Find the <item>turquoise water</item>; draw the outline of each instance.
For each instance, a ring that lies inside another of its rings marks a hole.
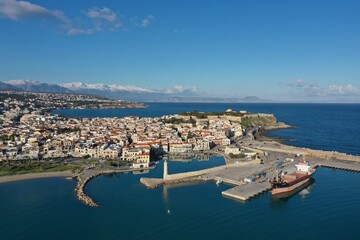
[[[274,239],[282,238],[293,239],[359,239],[357,227],[360,223],[360,174],[356,173],[319,168],[315,176],[315,183],[293,197],[283,200],[273,200],[270,194],[266,193],[249,202],[245,203],[220,196],[222,191],[232,187],[224,184],[217,187],[214,182],[189,184],[169,187],[162,187],[150,190],[139,183],[139,178],[162,176],[162,161],[156,169],[142,175],[120,174],[98,177],[89,182],[85,191],[100,204],[100,208],[90,208],[77,201],[74,192],[75,182],[59,178],[38,179],[0,184],[0,239],[32,239],[36,240],[51,239],[196,239]],[[272,132],[277,136],[287,136],[293,145],[308,146],[314,148],[335,148],[341,151],[360,155],[359,149],[360,143],[359,139],[360,105],[277,105],[256,104],[252,105],[232,105],[235,110],[245,109],[249,111],[274,112],[280,120],[298,126],[296,129]],[[222,164],[222,159],[215,157],[209,161],[169,162],[169,172],[173,173],[185,170],[194,170]],[[223,110],[229,104],[221,105],[204,104],[196,105],[179,104],[175,110],[188,108],[188,111],[195,109]],[[169,105],[164,104],[162,108],[153,110],[146,109],[147,113],[157,114],[168,111]]]

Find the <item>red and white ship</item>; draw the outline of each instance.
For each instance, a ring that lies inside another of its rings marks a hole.
[[[315,171],[315,170],[308,162],[304,161],[295,165],[296,169],[294,173],[281,176],[280,179],[276,179],[272,181],[271,182],[271,183],[273,187],[272,191],[272,195],[274,195],[291,192],[296,190],[300,188],[305,185],[311,180],[311,176]]]

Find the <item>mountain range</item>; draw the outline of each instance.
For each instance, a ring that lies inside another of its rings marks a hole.
[[[5,91],[20,91],[22,90],[10,84],[6,83],[0,82],[0,90]]]
[[[196,88],[187,88],[179,86],[176,86],[172,88],[162,89],[152,89],[128,85],[102,84],[89,84],[81,82],[75,82],[59,84],[54,84],[42,83],[37,81],[24,79],[14,80],[4,82],[0,82],[0,91],[17,91],[40,92],[62,93],[85,94],[89,94],[120,100],[147,102],[270,102],[266,100],[253,96],[242,98],[205,97],[198,93]]]
[[[73,93],[73,91],[56,84],[49,84],[31,80],[24,80],[20,79],[22,80],[11,80],[5,83],[5,84],[10,85],[21,91],[34,92],[42,92],[61,93]]]
[[[209,97],[170,97],[166,98],[154,99],[153,102],[185,102],[189,103],[194,102],[196,102],[201,103],[199,102],[208,103],[257,103],[272,102],[269,100],[261,99],[255,96],[247,96],[249,97],[239,98],[229,98]]]

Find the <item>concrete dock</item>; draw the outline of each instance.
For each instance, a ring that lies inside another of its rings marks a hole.
[[[237,199],[239,200],[246,201],[258,195],[271,189],[271,184],[268,182],[264,182],[260,183],[250,183],[243,186],[238,186],[227,190],[222,192],[222,195]]]
[[[315,167],[321,167],[360,172],[360,156],[347,155],[342,153],[294,147],[281,144],[274,142],[261,142],[254,140],[247,142],[245,141],[241,143],[241,147],[249,151],[258,152],[261,162],[258,160],[241,162],[235,161],[229,158],[226,165],[203,170],[173,174],[167,174],[167,164],[164,168],[164,178],[142,178],[140,181],[149,188],[155,188],[162,185],[173,184],[196,181],[213,181],[217,183],[223,183],[232,185],[235,187],[222,192],[222,195],[243,201],[247,201],[254,197],[272,189],[271,185],[268,180],[282,173],[289,174],[295,171],[295,164],[305,160]],[[256,181],[247,184],[243,183],[248,176],[256,179]]]
[[[332,160],[316,160],[314,165],[317,167],[321,167],[337,169],[341,170],[350,171],[360,172],[360,164],[359,162],[355,162]]]

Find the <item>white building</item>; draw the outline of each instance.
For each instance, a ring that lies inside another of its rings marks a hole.
[[[240,149],[238,147],[232,146],[228,146],[226,147],[225,148],[225,154],[226,154],[230,155],[228,154],[239,155],[240,153]]]

